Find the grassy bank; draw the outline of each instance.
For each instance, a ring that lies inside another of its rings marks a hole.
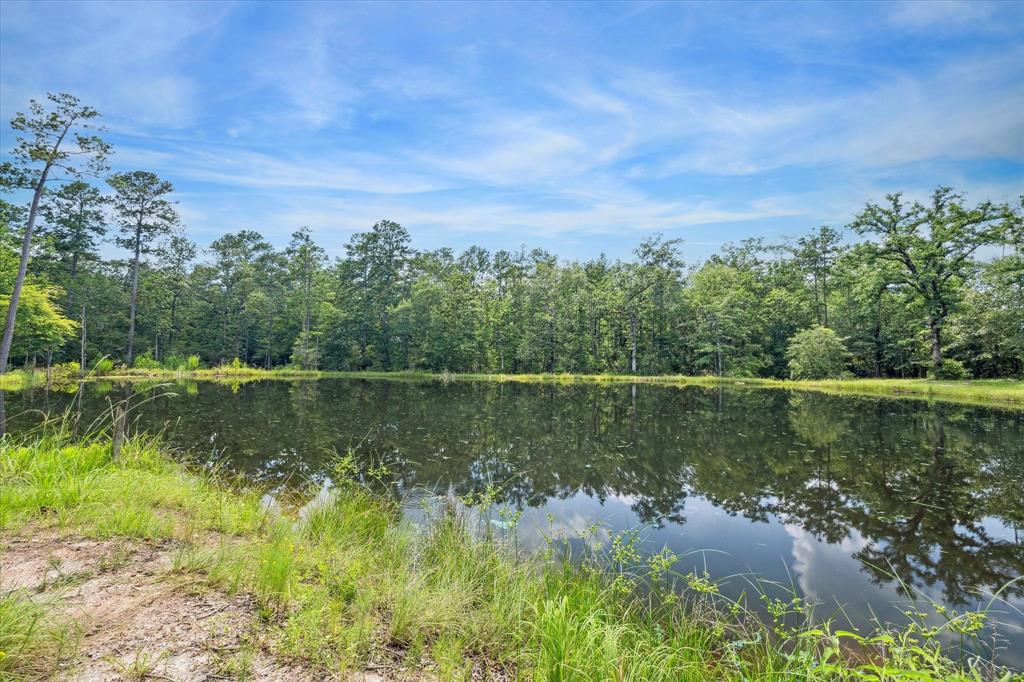
[[[937,381],[926,379],[858,379],[813,381],[701,376],[663,375],[658,376],[605,374],[601,375],[555,374],[437,374],[413,372],[353,372],[349,373],[323,373],[323,376],[384,379],[405,377],[441,380],[497,381],[531,383],[570,383],[577,382],[600,383],[629,383],[685,386],[689,385],[715,387],[762,388],[824,392],[836,394],[921,398],[967,403],[998,405],[1024,406],[1024,381],[1009,379],[992,379],[953,381]]]
[[[609,553],[594,553],[571,565],[543,555],[524,556],[509,543],[475,533],[468,515],[449,506],[417,525],[404,520],[400,501],[358,482],[350,459],[338,459],[333,492],[297,491],[269,506],[262,502],[260,489],[176,464],[158,442],[141,437],[128,440],[116,461],[106,440],[74,441],[53,433],[24,442],[0,441],[0,539],[56,531],[70,537],[125,538],[164,543],[174,550],[167,572],[181,589],[251,595],[259,606],[255,624],[272,656],[338,676],[370,668],[453,679],[597,680],[994,679],[997,673],[971,660],[947,660],[939,643],[948,633],[973,637],[983,616],[949,614],[944,626],[855,634],[813,623],[803,601],[763,601],[776,620],[766,622],[747,612],[748,604],[724,599],[712,576],[672,575],[670,554],[640,557],[627,537],[618,539]],[[45,676],[48,666],[74,667],[73,625],[57,606],[46,606],[34,591],[0,591],[0,675]]]
[[[1024,381],[1011,379],[989,379],[950,381],[940,381],[925,379],[862,379],[806,381],[730,377],[663,375],[659,376],[607,374],[601,375],[561,374],[498,374],[403,372],[325,372],[284,369],[268,370],[248,367],[222,366],[213,368],[182,371],[151,369],[114,370],[99,377],[108,380],[195,380],[237,382],[277,379],[355,378],[393,380],[489,381],[529,383],[628,383],[685,386],[717,386],[811,391],[838,394],[921,399],[994,406],[1024,407]],[[0,376],[0,390],[13,390],[46,383],[45,372],[38,370],[33,374],[17,370]]]

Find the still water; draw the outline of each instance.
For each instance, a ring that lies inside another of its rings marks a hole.
[[[609,542],[616,532],[639,528],[643,546],[655,552],[666,546],[681,557],[675,569],[725,579],[725,593],[750,592],[750,576],[784,584],[819,605],[815,614],[860,627],[872,616],[899,623],[914,593],[958,610],[988,604],[994,591],[1008,584],[991,606],[1001,663],[1024,669],[1024,486],[1024,412],[925,402],[756,390],[627,385],[322,380],[255,382],[232,387],[210,383],[163,386],[135,399],[137,428],[164,431],[171,442],[199,461],[215,462],[275,485],[328,477],[334,453],[352,450],[364,465],[386,463],[400,492],[414,497],[428,491],[460,495],[497,488],[499,505],[523,510],[517,533],[520,544],[540,547],[545,534],[560,534],[580,547],[593,524],[600,524],[595,539]],[[87,385],[81,398],[37,389],[6,395],[7,430],[17,433],[73,405],[87,424],[129,389],[101,384]]]

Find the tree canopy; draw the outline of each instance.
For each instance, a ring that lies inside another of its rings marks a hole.
[[[110,146],[86,130],[97,113],[70,96],[53,95],[48,109],[37,102],[11,122],[19,137],[3,170],[4,187],[22,193],[0,204],[0,248],[17,297],[22,280],[33,285],[34,320],[51,320],[54,333],[18,332],[21,356],[55,351],[55,360],[79,359],[81,339],[69,339],[66,321],[87,319],[86,357],[110,356],[129,365],[140,353],[157,361],[197,354],[207,363],[238,361],[266,367],[289,365],[308,369],[482,372],[665,373],[779,377],[836,375],[914,377],[926,375],[1021,376],[1024,372],[1024,206],[969,201],[961,194],[942,186],[926,201],[909,201],[895,192],[881,204],[868,202],[847,227],[821,226],[779,244],[753,238],[725,246],[701,263],[686,259],[686,243],[659,235],[642,240],[629,259],[564,260],[542,249],[488,250],[484,248],[417,250],[407,227],[386,219],[352,235],[346,244],[318,243],[311,228],[298,227],[287,246],[276,248],[255,228],[222,234],[202,250],[189,239],[176,209],[172,182],[144,169],[108,177],[109,194],[79,176],[101,171]],[[102,247],[108,225],[117,226],[112,246]],[[65,135],[76,135],[74,152],[59,145]],[[40,231],[30,229],[35,212],[43,219]]]

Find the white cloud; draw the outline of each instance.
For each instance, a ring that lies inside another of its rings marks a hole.
[[[199,145],[175,142],[165,144],[165,150],[158,151],[136,146],[120,146],[116,160],[119,167],[159,167],[169,178],[221,185],[226,188],[242,188],[266,190],[285,190],[298,189],[324,191],[340,191],[387,195],[439,191],[449,186],[443,180],[427,174],[407,171],[393,157],[355,152],[307,156],[261,153],[237,146],[217,145]]]
[[[199,111],[198,85],[181,65],[186,43],[217,25],[232,11],[232,4],[166,3],[127,4],[81,3],[30,3],[4,2],[2,7],[7,42],[16,35],[22,49],[6,49],[0,70],[4,85],[3,115],[9,115],[13,109],[23,107],[29,97],[40,97],[48,90],[70,90],[105,114],[105,122],[116,130],[129,120],[131,126],[185,127],[193,123]]]
[[[751,221],[775,217],[799,215],[800,211],[786,206],[785,202],[759,201],[752,204],[727,207],[708,202],[691,204],[653,201],[649,198],[630,203],[586,205],[561,209],[543,209],[513,201],[491,200],[465,200],[435,201],[429,206],[396,197],[385,201],[368,201],[364,199],[322,199],[314,203],[296,199],[285,202],[283,208],[266,216],[267,224],[282,230],[301,225],[313,225],[326,234],[344,234],[367,229],[378,220],[388,217],[414,229],[437,229],[456,234],[478,234],[497,233],[527,237],[552,238],[570,235],[605,235],[638,234],[665,231],[685,238],[685,228],[714,223]]]
[[[967,23],[975,27],[986,24],[995,11],[992,3],[975,0],[969,2],[965,0],[906,0],[895,4],[888,18],[890,22],[901,27],[933,30],[937,27],[958,30]]]
[[[635,177],[664,177],[686,172],[742,176],[791,165],[842,164],[855,168],[875,168],[943,159],[1024,158],[1024,69],[1024,48],[996,56],[956,62],[925,75],[893,74],[872,86],[847,94],[827,94],[795,104],[766,102],[746,107],[670,93],[667,86],[655,89],[667,109],[649,111],[650,121],[641,127],[661,131],[665,149],[685,150],[665,160],[635,166],[631,173]],[[685,112],[685,123],[672,127],[670,109]]]
[[[531,22],[548,21],[535,35],[514,35],[444,8],[411,10],[364,5],[303,5],[274,15],[278,25],[261,25],[229,4],[38,4],[3,2],[2,114],[49,89],[71,89],[104,112],[117,138],[117,169],[151,168],[187,191],[191,217],[207,233],[248,226],[286,234],[302,223],[342,232],[367,228],[382,216],[455,234],[491,231],[562,239],[806,216],[808,223],[845,221],[883,182],[915,185],[914,177],[945,177],[980,200],[984,187],[1008,191],[1013,179],[978,181],[965,161],[1024,158],[1024,48],[977,45],[907,62],[864,57],[864,31],[912,36],[912,32],[1015,25],[996,5],[921,2],[879,7],[854,27],[841,26],[837,6],[789,13],[753,6],[728,17],[710,7],[650,8],[644,21],[661,11],[680,18],[677,31],[661,35],[639,59],[621,45],[601,45],[557,29],[568,13],[534,8]],[[721,48],[724,34],[778,60],[767,67],[751,62],[738,70],[766,76],[728,80],[735,70],[712,59],[750,53]],[[605,39],[637,17],[624,10],[593,30]],[[408,25],[434,12],[445,17],[437,26]],[[820,189],[819,170],[836,178],[835,187]],[[706,63],[687,57],[703,50],[712,58]],[[713,19],[716,34],[703,36]]]

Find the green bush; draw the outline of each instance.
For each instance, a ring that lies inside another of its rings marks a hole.
[[[972,378],[972,374],[961,361],[953,359],[944,359],[941,368],[937,373],[932,371],[932,378],[947,380],[964,380]]]
[[[76,381],[79,377],[80,368],[79,363],[73,362],[68,362],[51,366],[49,373],[51,381],[60,383],[63,382]]]
[[[175,354],[165,357],[161,364],[163,368],[180,372],[193,371],[199,368],[200,364],[200,359],[198,355],[194,355],[184,356]]]
[[[182,369],[185,363],[184,357],[177,355],[166,356],[162,361],[161,364],[164,369],[173,370],[178,370]]]
[[[96,362],[93,368],[94,373],[98,375],[102,375],[110,373],[114,367],[114,363],[112,359],[108,358],[102,358]]]
[[[139,356],[134,360],[133,367],[137,369],[148,369],[146,370],[162,369],[163,367],[161,363],[153,358],[148,352]]]
[[[786,354],[792,379],[820,380],[841,378],[847,374],[846,368],[848,353],[841,338],[832,329],[816,326],[796,333],[790,339]]]

